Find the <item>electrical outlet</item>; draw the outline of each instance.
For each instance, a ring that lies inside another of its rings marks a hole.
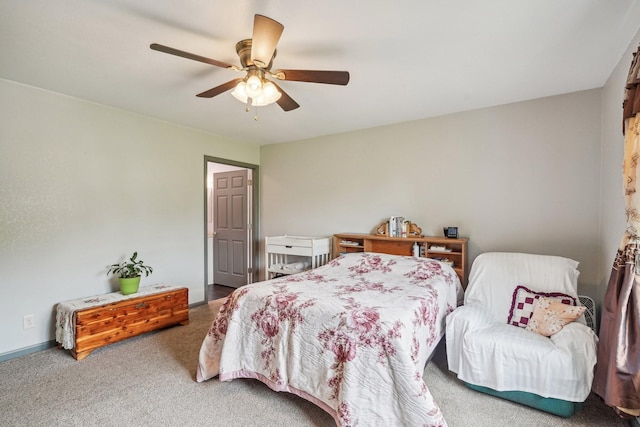
[[[34,315],[25,315],[23,319],[23,328],[26,329],[33,328],[35,325],[35,319]]]

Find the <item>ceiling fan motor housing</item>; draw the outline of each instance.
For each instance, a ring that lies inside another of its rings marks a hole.
[[[273,56],[271,58],[270,62],[264,67],[254,63],[251,58],[252,46],[252,39],[245,39],[240,41],[236,45],[236,51],[239,57],[241,64],[243,68],[249,68],[252,66],[266,70],[270,70],[273,64],[273,60],[276,56],[277,50],[274,50]]]

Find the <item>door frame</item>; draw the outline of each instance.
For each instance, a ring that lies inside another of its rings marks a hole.
[[[207,185],[208,171],[208,163],[215,163],[249,169],[252,171],[252,189],[250,194],[252,207],[251,212],[252,219],[251,230],[249,234],[250,240],[247,245],[251,247],[251,252],[253,256],[247,259],[247,268],[251,268],[252,273],[249,277],[248,284],[258,280],[258,275],[260,262],[259,239],[260,232],[259,203],[259,166],[254,164],[250,164],[227,159],[204,155],[203,189],[204,205],[203,225],[204,255],[204,288],[205,302],[207,301],[208,279],[209,274],[208,262],[210,254],[208,248],[208,235],[207,231],[208,223],[208,189]]]

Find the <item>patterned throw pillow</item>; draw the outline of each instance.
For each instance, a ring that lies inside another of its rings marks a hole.
[[[508,324],[524,328],[526,328],[533,314],[534,308],[534,302],[541,297],[551,298],[572,306],[578,306],[576,298],[566,294],[558,292],[553,292],[549,293],[532,291],[524,286],[520,285],[513,290],[512,303],[507,322]]]
[[[563,303],[556,299],[541,297],[535,301],[533,314],[526,328],[526,330],[548,337],[558,332],[567,324],[574,321],[582,315],[587,307],[579,306],[573,306]]]

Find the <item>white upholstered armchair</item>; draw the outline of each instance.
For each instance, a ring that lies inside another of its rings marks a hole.
[[[447,353],[449,369],[471,388],[569,418],[589,394],[592,384],[597,348],[597,336],[585,323],[577,294],[578,262],[562,257],[516,253],[483,253],[474,260],[463,304],[447,317],[446,335]]]

